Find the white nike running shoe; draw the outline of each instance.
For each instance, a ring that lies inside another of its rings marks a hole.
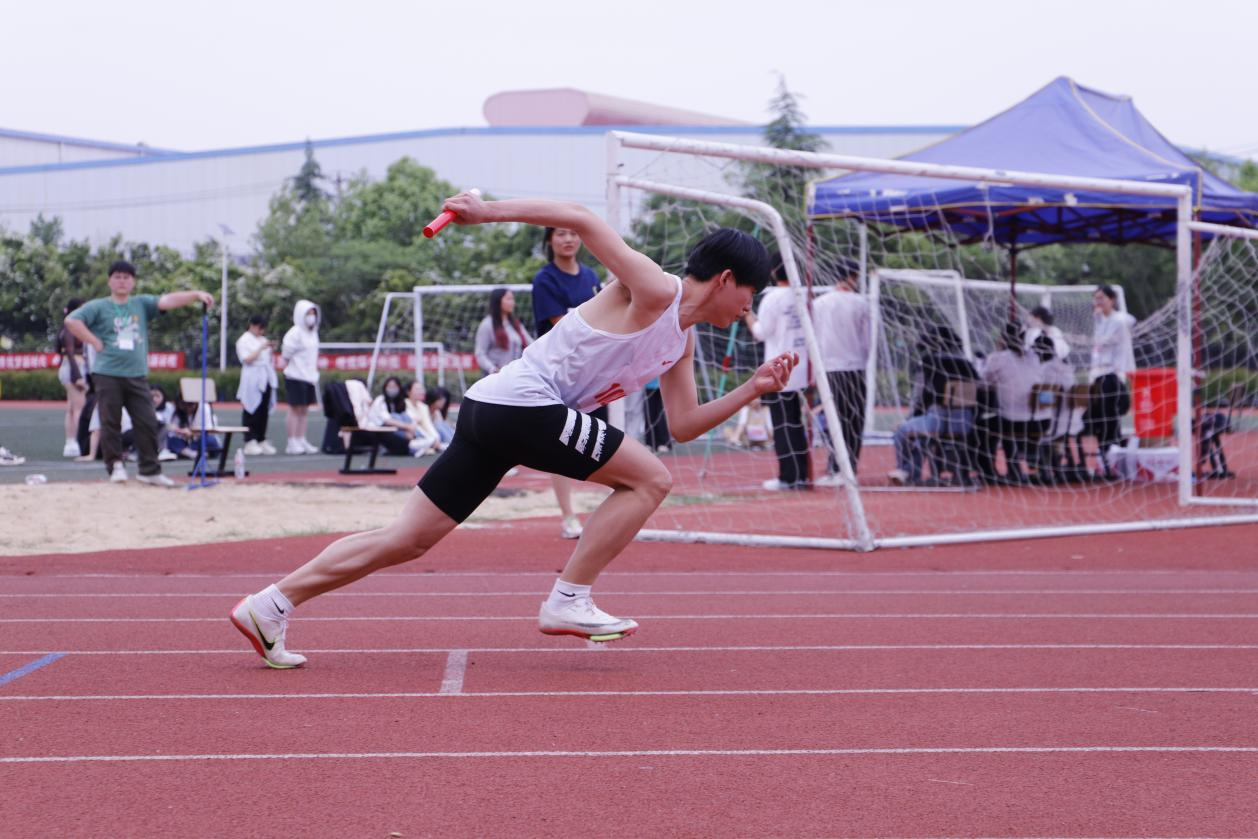
[[[231,622],[250,642],[269,667],[277,669],[288,669],[300,666],[307,661],[306,657],[285,650],[285,635],[288,621],[285,617],[277,621],[269,618],[259,609],[253,608],[252,603],[254,596],[250,595],[241,600],[230,614]]]
[[[639,626],[634,620],[617,618],[599,609],[590,598],[573,598],[573,601],[555,606],[548,600],[542,603],[539,614],[539,630],[545,635],[571,635],[597,642],[617,640],[633,634]]]
[[[564,518],[561,524],[561,538],[566,539],[579,539],[583,532],[583,527],[579,519],[575,515],[570,517]]]

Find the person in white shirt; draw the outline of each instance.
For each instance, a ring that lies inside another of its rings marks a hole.
[[[379,441],[390,454],[409,454],[420,458],[431,449],[433,438],[423,434],[409,413],[405,391],[399,377],[390,376],[385,379],[381,394],[371,403],[366,422],[369,427],[394,429],[394,434],[380,437]]]
[[[1100,477],[1106,480],[1116,480],[1117,476],[1108,460],[1109,448],[1121,441],[1121,417],[1127,411],[1122,403],[1127,394],[1124,384],[1125,376],[1135,368],[1131,329],[1135,322],[1135,318],[1116,309],[1117,293],[1110,285],[1100,285],[1094,295],[1093,343],[1090,373],[1091,391],[1087,420],[1091,433],[1096,437],[1103,470]]]
[[[839,269],[845,274],[836,284],[834,289],[816,298],[813,303],[812,318],[829,387],[833,394],[843,439],[847,449],[853,473],[855,473],[860,455],[866,408],[866,367],[870,346],[870,312],[868,302],[857,291],[859,265],[842,259]],[[831,445],[826,476],[817,480],[817,485],[838,485],[840,469]]]
[[[429,408],[426,402],[426,390],[422,379],[417,379],[407,384],[405,389],[407,396],[405,402],[406,413],[414,424],[417,431],[417,438],[422,439],[426,445],[415,450],[415,456],[420,457],[428,453],[444,451],[446,445],[441,441],[439,433],[433,422]]]
[[[778,477],[765,480],[762,485],[767,490],[803,489],[810,486],[810,453],[804,422],[804,403],[803,392],[808,383],[808,373],[805,365],[795,366],[787,386],[781,392],[764,395],[763,401],[768,405],[774,428],[774,446],[778,462]],[[785,353],[804,354],[806,341],[796,296],[779,263],[776,271],[777,285],[765,293],[757,313],[748,312],[744,320],[753,337],[765,343],[765,358],[773,358]]]
[[[590,589],[606,565],[622,552],[668,495],[673,478],[654,452],[590,412],[620,398],[658,376],[672,434],[680,441],[691,441],[718,426],[758,396],[785,388],[799,357],[790,352],[767,360],[742,384],[718,398],[700,405],[695,377],[695,325],[704,322],[726,329],[749,310],[755,293],[767,283],[770,265],[764,246],[747,234],[727,228],[711,232],[690,251],[682,277],[667,274],[649,257],[630,248],[599,216],[579,204],[531,198],[488,202],[467,191],[443,203],[460,224],[514,222],[574,230],[616,280],[573,311],[497,373],[478,380],[462,395],[454,440],[427,470],[396,520],[384,528],[340,539],[280,581],[240,600],[229,619],[271,667],[283,669],[304,665],[306,658],[285,650],[284,636],[293,608],[379,570],[422,557],[482,504],[510,468],[519,465],[605,485],[612,490],[591,517],[572,554],[539,611],[537,628],[547,635],[570,635],[597,642],[621,639],[637,631],[637,622],[609,615],[594,604]]]
[[[1041,334],[1033,344],[1031,351],[1041,362],[1041,383],[1059,388],[1055,413],[1051,401],[1045,406],[1036,406],[1035,418],[1044,423],[1038,472],[1045,483],[1056,483],[1065,479],[1060,460],[1056,453],[1058,442],[1077,432],[1073,427],[1074,414],[1069,396],[1075,383],[1074,368],[1065,360],[1059,356],[1054,342],[1048,334]]]
[[[266,439],[270,411],[275,407],[278,382],[273,361],[274,342],[265,336],[268,320],[265,315],[255,314],[250,319],[248,328],[236,341],[236,353],[242,366],[241,375],[236,395],[242,406],[242,424],[248,428],[243,449],[245,456],[273,455],[278,452]]]
[[[1032,417],[1030,400],[1033,387],[1042,381],[1041,365],[1038,358],[1027,353],[1021,328],[1015,323],[1007,323],[999,348],[983,361],[980,371],[983,381],[992,386],[995,396],[997,419],[996,433],[1000,439],[1006,462],[1006,478],[1013,483],[1024,483],[1026,479],[1020,463],[1026,455]]]
[[[1054,325],[1055,318],[1052,312],[1044,306],[1037,306],[1028,313],[1025,346],[1027,350],[1031,350],[1034,343],[1041,335],[1045,335],[1051,340],[1055,354],[1060,360],[1068,360],[1071,351],[1071,347],[1062,330]]]
[[[286,425],[288,439],[286,454],[311,454],[320,451],[306,439],[309,407],[318,403],[317,386],[319,379],[318,367],[320,310],[317,305],[308,300],[298,300],[294,307],[294,326],[287,331],[281,344],[281,354],[284,364],[285,391],[289,409]]]

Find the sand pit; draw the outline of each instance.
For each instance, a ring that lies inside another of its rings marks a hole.
[[[202,544],[275,537],[367,530],[388,524],[402,508],[413,487],[269,483],[236,484],[228,481],[204,490],[160,489],[137,484],[114,485],[103,482],[0,486],[0,502],[4,523],[0,554],[8,556]],[[463,526],[486,526],[497,520],[559,515],[552,492],[518,490],[508,496],[491,496]],[[573,492],[573,506],[581,513],[592,511],[606,494],[598,492]]]

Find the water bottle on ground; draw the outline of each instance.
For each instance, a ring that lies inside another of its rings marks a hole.
[[[234,458],[234,477],[239,480],[245,478],[246,474],[245,457],[243,450],[238,448]]]

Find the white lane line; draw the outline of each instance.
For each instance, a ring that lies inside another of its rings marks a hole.
[[[1233,570],[1210,569],[1190,570],[1142,569],[1122,569],[1034,570],[998,569],[988,570],[868,571],[610,571],[605,578],[644,577],[834,577],[928,577],[936,579],[952,577],[977,576],[1011,577],[1038,576],[1258,576],[1258,571],[1241,569]],[[207,579],[232,578],[280,580],[290,572],[291,567],[270,572],[222,573],[129,574],[119,573],[85,573],[0,575],[0,580],[7,576],[15,579],[55,578],[60,579]],[[391,578],[422,579],[446,577],[539,577],[554,579],[554,572],[527,571],[434,571],[430,572],[379,572],[371,575],[372,579]]]
[[[1258,589],[1216,589],[1022,589],[863,589],[711,590],[629,591],[600,590],[601,596],[634,597],[679,596],[892,596],[898,595],[921,596],[935,595],[946,596],[1064,596],[1087,595],[1112,596],[1255,595]],[[216,593],[190,592],[158,592],[0,593],[0,598],[26,599],[35,598],[240,598],[240,591]],[[363,597],[385,598],[390,597],[540,597],[538,590],[509,591],[364,591],[332,592],[325,596],[334,598]]]
[[[643,653],[784,652],[987,651],[1069,650],[1132,651],[1258,651],[1258,644],[1207,644],[1028,643],[1024,644],[859,644],[837,645],[783,645],[635,646],[608,647],[605,643],[593,649],[612,649],[624,653]],[[382,654],[447,654],[459,651],[482,653],[539,653],[544,654],[585,653],[589,647],[500,647],[486,648],[411,647],[407,648],[351,648],[301,649],[302,654],[346,654],[359,655]],[[77,656],[221,655],[239,655],[249,651],[244,647],[231,649],[48,650],[0,650],[0,655],[43,655],[54,652]]]
[[[447,759],[471,759],[669,757],[787,757],[889,755],[1089,754],[1246,754],[1258,752],[1258,747],[1238,746],[1034,746],[1030,747],[916,747],[876,748],[628,750],[608,751],[512,751],[319,753],[91,755],[61,756],[0,757],[0,764],[20,764],[115,762],[254,760]]]
[[[449,652],[441,686],[439,692],[444,695],[461,694],[463,690],[463,684],[468,661],[469,650],[464,649],[457,649]]]
[[[1245,620],[1258,618],[1258,613],[796,613],[774,614],[749,613],[734,614],[634,615],[636,620],[772,620],[883,619],[916,620],[957,619],[963,620],[992,619],[1012,620],[1115,619],[1189,620],[1199,619],[1220,620]],[[303,617],[300,622],[381,622],[536,621],[536,616],[467,615],[459,616],[376,616]],[[86,618],[47,617],[43,618],[2,618],[0,624],[87,623],[187,623],[196,622],[219,623],[225,619],[218,617],[87,618]]]
[[[491,691],[450,694],[438,692],[201,694],[69,695],[0,695],[0,702],[66,701],[150,701],[279,700],[292,699],[315,700],[342,699],[521,698],[687,697],[836,696],[891,695],[999,695],[1080,694],[1241,694],[1258,695],[1258,686],[1250,687],[1088,687],[936,688],[765,689],[761,690],[743,689],[604,691]]]

